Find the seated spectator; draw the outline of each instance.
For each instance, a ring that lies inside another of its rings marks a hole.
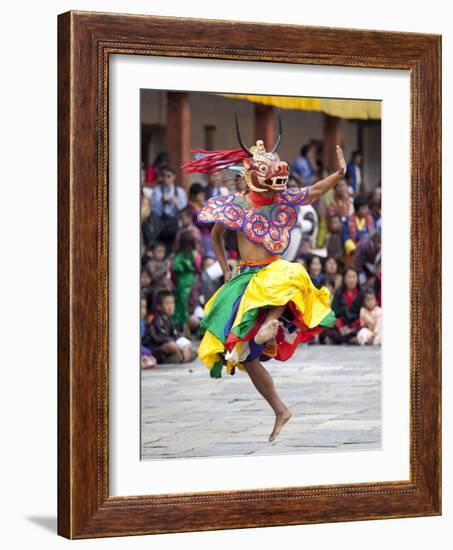
[[[381,187],[377,185],[374,189],[371,195],[369,203],[370,211],[376,225],[381,218]]]
[[[150,316],[148,312],[147,300],[145,295],[142,294],[141,299],[141,322],[140,329],[141,340],[144,337],[150,322]],[[156,358],[152,354],[152,350],[142,344],[141,347],[141,368],[153,368],[157,366],[157,362]]]
[[[172,258],[171,267],[172,278],[175,288],[175,299],[176,303],[173,321],[180,331],[184,330],[186,323],[188,324],[190,331],[197,330],[200,323],[199,318],[192,314],[198,304],[198,298],[201,291],[201,284],[199,276],[201,272],[201,255],[195,251],[195,241],[190,231],[186,231],[181,234],[179,244],[179,248]]]
[[[205,194],[205,200],[218,196],[222,195],[226,195],[229,193],[228,189],[225,184],[224,179],[223,172],[219,171],[208,175],[208,185],[204,188]]]
[[[377,303],[376,297],[372,289],[368,289],[365,295],[363,306],[360,311],[360,317],[361,327],[357,334],[357,340],[360,345],[368,344],[377,345],[381,344],[381,309]]]
[[[140,315],[141,320],[140,325],[140,331],[141,337],[143,337],[145,333],[146,325],[148,314],[147,300],[145,295],[142,292],[140,300],[140,311],[141,317]]]
[[[165,257],[165,246],[162,242],[158,241],[151,246],[152,254],[152,258],[148,260],[144,268],[151,278],[152,280],[150,286],[154,301],[158,292],[162,290],[170,290],[172,285],[169,276],[169,265],[168,261]]]
[[[361,195],[357,195],[354,200],[354,213],[343,221],[342,228],[342,243],[346,254],[351,256],[355,251],[359,240],[369,234],[374,229],[374,222],[370,213],[367,199]]]
[[[149,311],[152,306],[153,295],[152,286],[152,278],[149,272],[143,269],[140,276],[140,284],[141,294],[147,301],[147,307]]]
[[[168,166],[169,158],[167,152],[160,152],[156,157],[152,165],[149,165],[146,170],[146,184],[151,187],[155,184],[157,180],[159,175],[162,171],[162,170]]]
[[[359,281],[362,286],[371,284],[375,281],[370,281],[370,278],[375,276],[376,268],[375,264],[376,260],[380,258],[381,242],[381,233],[380,229],[373,229],[370,234],[364,237],[358,242],[354,257],[354,266],[359,275]]]
[[[146,247],[144,252],[141,258],[141,269],[143,270],[149,260],[153,259],[153,252],[152,252],[154,244],[151,244]]]
[[[337,320],[334,326],[323,331],[320,336],[321,343],[332,344],[353,343],[357,341],[356,337],[357,333],[360,328],[360,311],[363,299],[363,293],[358,283],[358,276],[355,270],[351,268],[347,268],[344,274],[342,286],[335,291],[332,303],[332,308],[337,318]]]
[[[309,143],[302,146],[299,157],[294,162],[291,167],[291,176],[293,176],[301,187],[312,185],[316,181],[318,173],[317,174],[316,151],[316,145]]]
[[[342,243],[341,238],[341,229],[342,225],[341,220],[339,216],[336,215],[331,218],[330,223],[330,229],[327,235],[326,245],[328,257],[334,258],[341,268],[344,264],[343,260],[344,256]]]
[[[160,219],[152,210],[150,201],[142,194],[141,209],[141,228],[144,247],[148,247],[157,240],[162,229],[162,224]]]
[[[376,262],[375,267],[375,275],[373,283],[371,289],[372,287],[374,291],[376,296],[378,305],[382,308],[381,297],[381,284],[382,280],[381,261],[380,256],[379,258]]]
[[[341,286],[342,282],[342,276],[338,270],[338,263],[334,257],[328,257],[324,264],[324,275],[325,279],[324,281],[324,285],[329,286],[334,291]]]
[[[320,289],[323,285],[325,278],[322,272],[322,263],[320,258],[316,255],[312,255],[308,262],[308,272],[311,279],[316,288]]]
[[[159,239],[165,243],[167,251],[169,251],[174,240],[178,229],[178,214],[187,204],[187,199],[186,194],[183,188],[175,184],[176,172],[172,168],[166,167],[162,170],[162,181],[159,179],[154,188],[151,197],[151,208],[153,213],[160,219],[162,225],[159,235]]]
[[[176,329],[172,321],[172,317],[175,310],[175,301],[172,291],[162,290],[157,295],[157,311],[153,320],[150,324],[142,340],[142,345],[151,348],[157,360],[158,364],[167,363],[185,363],[193,361],[196,357],[196,353],[192,348],[192,344],[188,339],[181,336]]]
[[[220,275],[221,273],[220,266],[217,270],[220,272],[219,277],[214,277],[217,274],[211,273],[214,269],[208,270],[216,263],[216,259],[211,256],[204,256],[202,262],[201,287],[201,292],[203,305],[207,303],[212,296],[220,287],[222,283]]]
[[[200,254],[202,251],[202,240],[201,233],[198,227],[195,226],[193,222],[192,210],[188,206],[179,213],[180,227],[176,235],[175,240],[173,244],[173,250],[177,251],[179,248],[180,237],[183,232],[188,231],[192,234],[195,244],[195,248]]]
[[[202,305],[202,300],[201,295],[202,291],[201,280],[201,256],[196,252],[198,256],[197,263],[197,275],[188,297],[188,318],[185,326],[185,330],[188,338],[192,338],[192,336],[198,337],[201,321],[205,315]]]
[[[327,228],[330,232],[331,228],[332,219],[337,216],[342,220],[352,214],[354,210],[353,205],[353,201],[348,192],[347,182],[344,178],[338,181],[333,190],[333,200],[326,206],[326,211]]]
[[[198,221],[197,216],[200,209],[204,206],[206,199],[206,194],[205,189],[200,183],[196,182],[190,186],[189,195],[189,202],[188,206],[192,213],[193,224],[200,230],[202,241],[202,249],[206,255],[213,253],[211,234],[212,224],[206,224]]]
[[[335,290],[335,289],[330,280],[328,279],[327,278],[324,284],[324,287],[328,289],[330,294],[329,303],[330,307],[332,304],[333,298]],[[318,337],[318,342],[319,340],[319,335],[317,335]]]
[[[360,192],[360,186],[362,181],[361,170],[362,159],[362,155],[360,151],[353,151],[351,158],[347,166],[347,174],[349,181],[350,186],[350,190],[349,190],[352,195],[355,195]]]

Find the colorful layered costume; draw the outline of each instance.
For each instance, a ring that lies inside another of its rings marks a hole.
[[[327,288],[316,289],[302,263],[287,262],[279,257],[289,245],[290,231],[297,223],[297,207],[309,202],[309,188],[285,190],[288,173],[287,163],[281,162],[275,151],[278,143],[271,152],[266,152],[261,140],[248,150],[243,144],[238,131],[238,137],[243,150],[207,152],[199,149],[200,158],[183,166],[189,171],[207,172],[227,168],[241,160],[244,164],[244,177],[250,189],[245,193],[236,193],[209,199],[204,207],[198,212],[198,220],[203,223],[220,222],[229,229],[241,231],[249,241],[264,247],[269,253],[269,257],[257,263],[240,262],[237,275],[218,289],[205,306],[205,317],[200,325],[203,336],[198,353],[213,378],[221,377],[224,365],[229,374],[234,374],[236,367],[245,371],[244,363],[257,358],[264,360],[274,358],[283,362],[292,356],[297,346],[313,337],[325,327],[332,327],[337,319],[330,307],[330,294]],[[255,344],[254,337],[263,323],[269,307],[287,306],[278,320],[279,326],[276,338],[277,346],[270,351],[266,344]],[[263,195],[264,191],[273,191],[271,197]],[[248,192],[249,202],[245,197]]]

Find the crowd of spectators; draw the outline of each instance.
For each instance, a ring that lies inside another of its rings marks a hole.
[[[151,166],[142,166],[141,201],[142,256],[141,261],[141,363],[143,368],[153,367],[160,363],[188,363],[196,357],[195,345],[204,313],[203,306],[223,283],[222,274],[212,249],[209,225],[197,222],[197,213],[209,197],[247,190],[244,181],[236,172],[225,170],[190,185],[188,194],[178,183],[168,155],[161,152]],[[356,150],[351,157],[345,178],[339,181],[334,189],[313,204],[299,207],[298,225],[292,231],[291,243],[283,257],[304,264],[315,286],[328,288],[331,293],[331,306],[337,317],[336,325],[320,333],[309,344],[324,344],[379,345],[381,341],[381,183],[376,181],[371,192],[365,192],[361,169],[363,155]],[[291,164],[290,187],[307,187],[327,175],[321,163],[319,145],[308,143],[302,147],[299,157]],[[238,256],[235,233],[227,230],[225,243],[228,260],[234,272]]]

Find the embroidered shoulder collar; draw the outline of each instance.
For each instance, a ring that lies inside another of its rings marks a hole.
[[[197,217],[200,222],[205,223],[219,222],[233,230],[242,230],[243,234],[253,243],[262,245],[268,251],[275,254],[283,254],[290,242],[290,231],[295,225],[297,221],[297,206],[312,202],[308,199],[309,187],[299,189],[291,189],[277,195],[272,203],[259,206],[252,206],[245,200],[245,193],[238,193],[214,197],[209,200],[198,213]]]

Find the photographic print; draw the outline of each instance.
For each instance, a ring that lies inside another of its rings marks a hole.
[[[140,94],[141,131],[140,170],[140,282],[141,460],[380,450],[382,442],[382,411],[381,188],[381,101],[141,89]]]
[[[441,511],[441,171],[441,36],[428,34],[69,11],[59,16],[58,29],[58,255],[58,533],[70,539],[439,515]],[[382,226],[381,203],[385,211],[385,232]]]

